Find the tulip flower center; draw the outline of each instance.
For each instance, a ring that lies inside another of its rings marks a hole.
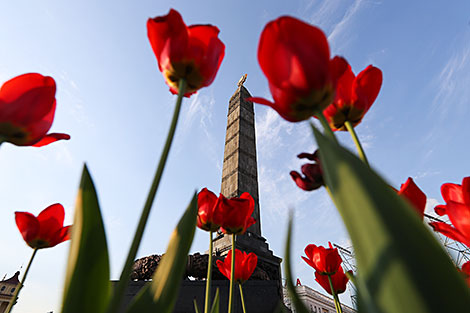
[[[201,88],[203,84],[203,78],[198,68],[193,61],[181,60],[183,61],[172,63],[169,68],[165,69],[163,73],[168,85],[172,87],[173,89],[178,90],[179,80],[181,79],[185,79],[187,83],[187,88],[186,92],[193,92]]]
[[[28,245],[33,248],[38,248],[38,249],[50,247],[51,246],[50,242],[47,241],[42,239],[35,239],[29,242],[28,241]]]
[[[308,96],[301,98],[296,102],[292,106],[293,111],[295,112],[295,116],[300,120],[308,119],[310,117],[314,115],[317,111],[325,109],[333,100],[334,92],[332,87],[333,86],[329,85],[324,88],[320,90],[313,90]]]
[[[347,130],[344,124],[347,121],[351,122],[352,126],[354,127],[360,123],[364,115],[364,110],[356,108],[350,105],[346,105],[337,110],[336,114],[331,117],[331,123],[334,129],[342,131],[348,131]]]
[[[10,123],[0,123],[0,138],[4,138],[5,140],[17,145],[20,145],[26,142],[27,142],[28,136],[28,135],[27,131],[20,127],[14,125]]]

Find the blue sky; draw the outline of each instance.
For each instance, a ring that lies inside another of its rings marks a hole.
[[[0,2],[0,83],[22,73],[37,72],[54,77],[57,83],[57,111],[52,131],[69,133],[73,139],[41,148],[22,148],[6,144],[0,147],[0,275],[11,275],[28,260],[32,251],[23,241],[14,222],[13,211],[28,211],[36,214],[52,203],[61,202],[66,208],[66,224],[72,223],[75,198],[83,162],[87,162],[98,191],[110,249],[112,278],[118,277],[152,178],[169,124],[175,97],[168,92],[147,39],[146,22],[148,18],[166,14],[171,7],[179,11],[187,24],[212,23],[221,29],[220,37],[226,46],[226,55],[214,83],[184,102],[176,137],[138,257],[164,252],[171,232],[195,189],[206,187],[216,192],[220,191],[221,173],[228,102],[240,77],[248,72],[246,86],[252,95],[270,98],[267,82],[258,65],[256,55],[259,36],[266,23],[282,15],[292,15],[322,28],[328,36],[332,54],[346,56],[356,74],[371,63],[382,69],[384,77],[382,89],[375,103],[357,130],[372,165],[396,188],[410,175],[428,196],[428,208],[441,201],[440,185],[445,182],[460,182],[470,171],[467,121],[470,116],[468,101],[470,96],[470,4],[466,1],[394,1],[370,0],[224,1],[31,1]],[[298,170],[303,162],[295,158],[299,152],[313,152],[315,145],[306,122],[293,124],[285,122],[271,108],[255,105],[262,231],[274,253],[282,258],[288,210],[295,209],[293,257],[294,273],[303,283],[321,291],[314,280],[312,270],[299,258],[308,243],[326,245],[329,240],[347,247],[349,240],[339,216],[323,190],[308,193],[298,189],[289,177],[289,170]],[[15,313],[58,311],[69,243],[38,252]],[[192,252],[207,250],[207,233],[197,230]],[[353,150],[353,145],[347,134],[339,134],[340,140]],[[347,303],[350,297],[347,291],[341,298]]]

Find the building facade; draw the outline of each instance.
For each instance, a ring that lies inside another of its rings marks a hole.
[[[20,282],[19,280],[19,276],[20,272],[18,270],[11,278],[0,281],[0,313],[6,312],[5,311],[9,304],[13,299],[13,295],[15,291],[19,286]]]
[[[299,285],[295,287],[297,293],[299,297],[303,302],[309,311],[313,313],[334,313],[336,312],[333,298],[327,296],[307,286]],[[285,288],[284,293],[284,304],[294,313],[296,312],[295,308],[292,305],[286,289]],[[341,306],[344,313],[356,313],[357,311],[350,307],[343,304]]]

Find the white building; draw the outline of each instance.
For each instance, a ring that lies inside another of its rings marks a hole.
[[[298,285],[295,287],[298,295],[310,312],[315,313],[334,313],[336,312],[333,298],[325,295],[307,286],[302,285]],[[294,313],[297,311],[292,307],[290,298],[288,297],[288,293],[285,287],[283,291],[284,299],[284,304]],[[341,304],[342,309],[344,313],[356,313],[357,311],[347,305]]]
[[[15,291],[17,287],[18,289],[20,282],[18,278],[20,273],[21,272],[16,272],[15,275],[8,279],[0,281],[0,313],[2,313],[5,311],[9,304],[13,299],[13,294]]]

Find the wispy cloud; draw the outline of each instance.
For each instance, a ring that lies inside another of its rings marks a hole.
[[[278,113],[271,109],[269,109],[259,116],[256,117],[256,135],[258,146],[258,151],[263,154],[263,156],[267,158],[271,158],[280,147],[285,146],[285,144],[281,135],[286,133],[290,133],[293,128],[293,124],[285,121],[280,117]]]
[[[333,0],[313,1],[313,0],[304,4],[299,10],[299,15],[313,24],[319,26],[327,33],[330,44],[334,49],[336,51],[342,51],[354,38],[354,34],[351,30],[351,26],[356,20],[358,13],[364,8],[366,3],[371,3],[378,4],[381,2],[375,2],[363,0],[356,0],[352,1],[348,0]]]
[[[192,96],[188,109],[183,112],[181,135],[185,137],[194,127],[194,123],[198,123],[197,127],[203,132],[205,139],[204,138],[205,143],[204,148],[207,154],[217,166],[218,170],[222,171],[221,159],[214,157],[219,154],[220,149],[219,148],[220,143],[217,142],[212,132],[213,124],[213,115],[214,107],[216,102],[213,91],[210,87],[204,94],[200,92]]]
[[[79,86],[77,83],[67,72],[62,70],[59,74],[54,77],[57,83],[57,94],[56,98],[58,98],[62,107],[66,107],[68,115],[69,115],[78,123],[87,127],[95,127],[90,118],[86,114],[84,108],[84,103]]]
[[[440,120],[447,120],[450,109],[459,111],[459,113],[465,113],[468,109],[468,100],[470,97],[470,90],[468,87],[470,83],[470,45],[467,40],[465,46],[451,56],[433,82],[433,84],[436,88],[436,92],[432,106],[432,113],[434,116],[437,110],[439,112],[438,116]]]
[[[356,15],[360,10],[365,2],[364,0],[355,0],[347,9],[344,15],[340,21],[336,23],[336,24],[329,34],[328,38],[330,45],[335,46],[337,50],[341,50],[341,47],[339,47],[339,43],[341,43],[342,47],[347,46],[352,39],[351,32],[349,31],[351,23],[353,23],[354,19]]]
[[[451,134],[460,133],[462,126],[466,125],[469,112],[468,99],[470,99],[470,67],[470,35],[463,38],[459,37],[455,45],[448,48],[452,52],[449,58],[444,64],[442,68],[435,76],[429,85],[428,89],[432,95],[430,109],[425,117],[431,122],[428,133],[424,141],[428,144],[427,151],[423,157],[424,161],[432,156],[436,150],[436,142],[441,142],[444,136],[448,142]]]

